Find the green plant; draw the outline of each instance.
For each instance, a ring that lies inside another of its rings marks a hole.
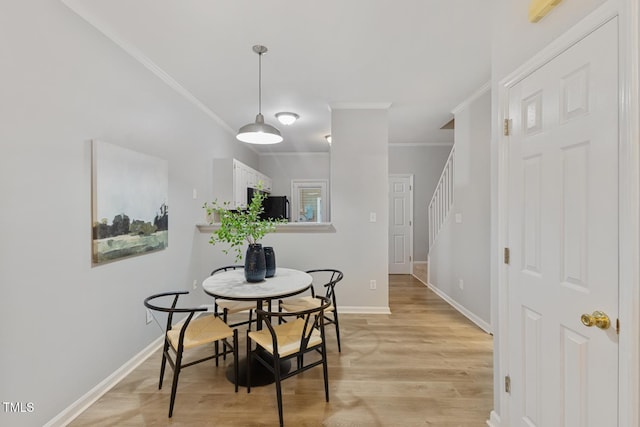
[[[260,219],[260,215],[264,210],[262,204],[267,195],[260,192],[256,192],[247,208],[243,210],[230,210],[230,202],[225,202],[220,206],[217,201],[204,204],[203,208],[206,209],[207,215],[213,225],[213,218],[217,215],[220,219],[220,223],[219,228],[212,233],[209,241],[213,246],[217,243],[228,243],[231,247],[222,250],[227,255],[232,249],[235,253],[237,262],[243,258],[243,250],[245,242],[249,244],[257,244],[267,233],[275,231],[276,225],[287,220]],[[258,185],[258,189],[261,189],[261,185]]]

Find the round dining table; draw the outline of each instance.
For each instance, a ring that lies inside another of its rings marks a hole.
[[[215,298],[243,301],[256,301],[256,309],[263,309],[265,301],[271,305],[271,300],[289,297],[303,292],[311,287],[312,277],[306,272],[293,269],[278,267],[274,276],[258,282],[246,282],[243,268],[216,273],[204,280],[202,286],[205,293]],[[269,384],[275,381],[274,376],[259,363],[253,363],[251,370],[251,386],[257,386]],[[238,385],[247,386],[246,373],[246,360],[240,360],[239,365],[239,372]],[[234,373],[232,365],[226,372],[228,380],[234,381]],[[288,361],[281,364],[281,372],[286,372],[291,368]],[[259,317],[256,324],[257,329],[261,329],[263,325]]]

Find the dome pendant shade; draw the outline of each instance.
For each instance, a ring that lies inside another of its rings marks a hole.
[[[276,128],[264,122],[264,118],[261,112],[261,61],[262,55],[268,51],[267,47],[260,45],[255,45],[252,49],[259,56],[258,107],[259,111],[254,122],[246,125],[240,128],[236,137],[239,140],[246,143],[257,144],[275,144],[283,141],[280,131]]]
[[[274,144],[284,141],[278,129],[264,122],[264,118],[262,114],[259,113],[256,117],[255,123],[248,124],[240,128],[236,138],[243,142],[255,144]]]

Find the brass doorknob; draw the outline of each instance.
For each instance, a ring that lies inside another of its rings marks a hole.
[[[611,322],[607,314],[601,311],[595,311],[591,314],[582,314],[581,319],[582,324],[588,327],[596,326],[601,329],[605,330],[609,328],[611,324]]]

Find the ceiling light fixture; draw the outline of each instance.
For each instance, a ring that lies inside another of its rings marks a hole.
[[[325,138],[330,145],[332,142],[332,138],[330,134],[328,135],[326,135]]]
[[[279,121],[281,124],[286,125],[290,125],[294,123],[298,118],[299,120],[299,115],[295,113],[291,112],[280,112],[276,114],[275,115],[275,116]]]
[[[240,141],[253,144],[274,144],[284,141],[278,129],[264,122],[264,118],[261,112],[261,61],[262,55],[268,51],[267,47],[260,45],[255,45],[252,49],[259,57],[259,89],[258,100],[259,112],[256,116],[255,123],[248,124],[240,128],[236,137]]]

